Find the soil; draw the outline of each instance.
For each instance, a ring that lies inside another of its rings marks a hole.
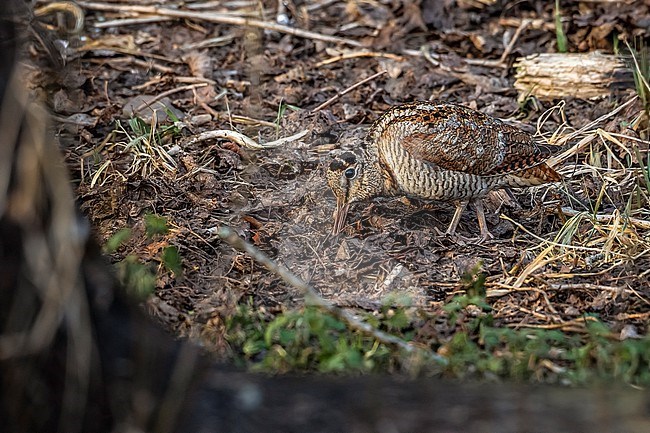
[[[272,314],[303,303],[301,294],[245,254],[237,252],[216,235],[217,227],[227,224],[250,243],[312,285],[325,298],[340,306],[373,311],[391,294],[408,295],[416,306],[434,313],[468,286],[466,275],[480,266],[497,326],[558,328],[571,332],[584,332],[585,316],[596,315],[609,324],[616,335],[629,337],[647,332],[650,300],[650,228],[625,221],[597,223],[584,216],[571,239],[557,236],[570,218],[561,208],[581,210],[571,194],[601,215],[630,215],[642,221],[648,220],[648,191],[643,192],[630,146],[637,143],[642,155],[648,149],[643,122],[627,129],[642,108],[639,100],[597,125],[604,131],[632,138],[618,148],[599,136],[559,169],[567,180],[562,184],[496,193],[487,198],[488,225],[495,238],[479,244],[477,219],[469,208],[458,227],[462,238],[440,236],[453,216],[454,204],[386,199],[352,206],[347,227],[340,236],[330,236],[335,201],[325,182],[324,172],[334,152],[356,146],[368,125],[390,106],[415,100],[437,100],[463,104],[533,131],[544,112],[558,102],[519,97],[513,86],[517,57],[557,50],[553,2],[423,1],[395,2],[286,1],[286,26],[355,42],[364,48],[242,25],[211,23],[207,19],[163,20],[128,25],[121,20],[142,16],[123,7],[112,12],[82,2],[86,15],[82,37],[65,37],[71,42],[63,62],[59,52],[49,52],[62,66],[47,66],[48,55],[41,44],[32,45],[33,68],[29,70],[36,91],[53,109],[58,137],[76,187],[79,205],[103,244],[122,228],[132,227],[132,236],[111,257],[115,262],[133,254],[143,261],[159,264],[162,250],[170,244],[179,248],[184,272],[179,276],[160,267],[155,292],[146,303],[153,315],[177,335],[203,336],[205,347],[220,352],[219,323],[241,301]],[[648,41],[649,6],[640,2],[568,3],[561,12],[570,52],[614,51],[616,38]],[[621,89],[607,97],[592,100],[566,99],[563,119],[557,110],[543,123],[541,132],[548,138],[563,125],[565,134],[609,113],[635,95],[634,89]],[[278,2],[188,2],[185,9],[200,13],[210,11],[276,22]],[[181,131],[156,143],[170,158],[155,150],[126,148],[128,125],[133,113],[160,131],[176,119]],[[306,130],[305,137],[272,149],[252,150],[230,139],[192,140],[199,133],[212,130],[236,130],[262,144]],[[147,212],[166,217],[171,231],[151,239],[146,235],[144,219]],[[388,71],[350,90],[353,85],[383,70]],[[532,22],[513,39],[524,18]],[[150,106],[156,108],[157,121],[152,121]],[[325,108],[313,110],[338,94]],[[338,58],[363,51],[369,54]]]

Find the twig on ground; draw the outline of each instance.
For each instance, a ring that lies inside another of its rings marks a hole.
[[[500,214],[500,218],[508,221],[516,226],[521,230],[541,242],[550,246],[581,251],[597,252],[602,252],[602,249],[598,248],[585,247],[581,246],[565,244],[545,239],[533,233],[522,225],[504,214]]]
[[[33,12],[35,17],[42,17],[56,13],[60,13],[64,12],[70,15],[74,22],[73,26],[65,30],[70,34],[76,34],[80,33],[84,25],[84,18],[85,18],[83,10],[76,4],[70,1],[55,1],[37,8]]]
[[[565,207],[561,208],[562,213],[566,215],[571,217],[575,216],[579,214],[584,214],[600,223],[607,223],[617,218],[621,218],[621,216],[612,215],[608,215],[587,213],[575,210],[571,208]],[[650,229],[650,221],[647,221],[632,217],[624,217],[623,219],[628,221],[636,227],[643,229]]]
[[[536,287],[518,287],[497,282],[493,285],[499,288],[488,289],[486,295],[489,298],[505,296],[514,292],[521,292],[532,291],[537,293],[541,296],[546,297],[547,292],[552,291],[576,291],[580,290],[589,291],[604,291],[614,293],[623,293],[637,296],[640,300],[649,305],[650,302],[644,298],[636,291],[632,289],[620,286],[609,286],[600,284],[584,283],[552,283],[540,278],[539,281],[543,282],[546,287],[543,289]]]
[[[620,313],[616,316],[621,320],[640,319],[647,320],[650,316],[650,311],[646,312],[640,313],[630,313],[632,314],[624,313]]]
[[[521,26],[522,21],[529,21],[529,25],[533,30],[555,31],[555,25],[553,22],[549,22],[541,18],[537,19],[526,18],[512,17],[503,17],[498,20],[498,24],[503,27],[517,27]]]
[[[173,19],[172,17],[158,16],[143,16],[145,17],[130,18],[118,19],[94,23],[93,26],[98,29],[105,28],[112,28],[124,26],[137,25],[150,23],[163,22],[169,21]]]
[[[176,59],[157,54],[141,51],[137,49],[126,48],[121,46],[113,45],[108,44],[106,40],[90,40],[83,45],[75,49],[76,52],[81,53],[87,51],[102,51],[113,52],[126,55],[144,57],[159,60],[168,63],[174,63],[178,64],[184,62],[180,58]]]
[[[208,85],[207,83],[200,83],[198,84],[194,84],[178,87],[161,93],[157,95],[152,99],[147,101],[134,109],[133,112],[134,115],[146,108],[152,106],[156,102],[172,94],[177,93],[188,90],[195,90],[193,89],[204,87]]]
[[[610,112],[600,117],[577,130],[565,136],[559,138],[554,144],[559,146],[563,146],[571,140],[593,129],[598,125],[614,116],[637,100],[638,96],[634,96],[629,100]],[[547,163],[553,167],[570,157],[583,150],[596,135],[594,131],[594,135],[588,140],[584,139],[564,152],[549,159]]]
[[[524,19],[517,28],[512,38],[508,44],[505,48],[499,61],[501,64],[506,64],[507,57],[513,49],[522,32],[530,26],[532,20]]]
[[[566,332],[585,332],[587,322],[598,322],[598,318],[591,316],[585,316],[573,320],[561,323],[551,324],[539,324],[517,323],[509,323],[505,325],[508,327],[513,327],[517,328],[521,327],[541,329],[560,329]]]
[[[213,38],[210,38],[199,41],[186,44],[181,47],[182,50],[186,51],[217,47],[227,45],[235,39],[235,35],[226,35]]]
[[[481,59],[463,58],[463,60],[467,65],[497,68],[508,68],[507,58],[514,48],[514,47],[522,32],[530,26],[532,20],[526,19],[522,20],[508,44],[504,49],[500,59],[496,60],[488,59]],[[422,53],[426,56],[426,53]]]
[[[305,130],[291,136],[278,139],[274,141],[263,144],[257,143],[256,141],[245,135],[236,131],[228,130],[214,130],[204,132],[192,137],[186,142],[186,146],[207,140],[221,138],[233,141],[239,145],[248,149],[259,150],[280,147],[290,142],[298,140],[305,136],[310,130]]]
[[[532,21],[528,19],[524,19],[519,24],[512,38],[504,49],[500,59],[496,60],[490,59],[482,59],[462,58],[463,62],[468,65],[495,68],[505,68],[510,67],[506,61],[513,49],[522,32],[530,26]],[[426,46],[424,46],[419,50],[410,50],[408,49],[402,50],[402,54],[417,57],[423,57],[435,66],[445,66],[446,70],[451,70],[445,65],[443,65],[435,59],[433,57]]]
[[[488,288],[486,291],[486,298],[491,298],[500,297],[513,294],[513,292],[527,292],[531,291],[536,293],[539,297],[543,298],[548,309],[557,317],[561,316],[559,312],[554,308],[545,290],[543,290],[537,287],[517,287],[497,282],[492,285],[500,288]],[[535,278],[533,279],[539,280],[539,278]],[[495,317],[499,317],[498,313]]]
[[[148,70],[155,70],[163,73],[172,75],[176,73],[176,69],[159,64],[152,61],[147,61],[138,59],[129,54],[127,57],[113,58],[114,59],[106,58],[91,58],[87,60],[91,63],[102,65],[104,64],[115,65],[125,64],[132,65],[136,65],[147,69]],[[141,55],[146,56],[146,53]]]
[[[173,81],[177,83],[196,84],[201,84],[201,83],[215,86],[219,83],[211,79],[203,77],[197,76],[186,77],[184,76],[174,76]],[[194,90],[196,89],[191,89]]]
[[[535,317],[535,318],[545,320],[543,321],[548,322],[550,318],[550,314],[543,314],[537,311],[536,311],[517,305],[512,306],[517,310],[522,312],[526,314],[527,315]],[[555,317],[552,318],[552,320],[558,321],[562,324],[562,320],[559,316],[558,318],[557,311]]]
[[[312,114],[313,113],[317,112],[324,108],[325,108],[346,94],[350,92],[360,86],[386,73],[386,69],[379,72],[358,82],[344,90],[318,106],[312,110]]]
[[[300,29],[265,21],[226,14],[206,12],[197,12],[153,6],[148,6],[117,4],[93,2],[79,1],[77,4],[82,7],[91,10],[114,12],[132,12],[169,17],[194,20],[233,25],[254,27],[274,31],[308,39],[341,44],[357,47],[364,46],[359,42],[354,40],[333,36],[325,35],[310,31]]]
[[[129,56],[130,61],[132,64],[146,68],[148,70],[156,70],[160,72],[173,75],[177,73],[177,70],[173,68],[165,66],[155,62],[142,60]]]
[[[548,246],[529,263],[522,271],[515,282],[513,284],[514,287],[521,287],[522,285],[531,274],[537,270],[542,268],[547,265],[555,262],[562,258],[562,255],[549,258],[547,257],[550,253],[554,247],[552,246]]]
[[[448,64],[442,62],[442,56],[431,53],[429,47],[423,45],[421,52],[425,59],[435,67],[443,71],[457,79],[473,87],[481,87],[485,92],[496,93],[503,92],[508,90],[504,83],[496,77],[489,77],[485,75],[477,74],[472,72],[463,65],[460,67],[453,67]],[[498,61],[485,61],[481,60],[481,66],[494,67],[496,66],[501,67]],[[471,59],[462,59],[466,66],[472,64]],[[488,62],[498,62],[493,64]]]
[[[558,291],[567,290],[587,290],[606,291],[616,293],[631,292],[623,287],[600,285],[601,284],[581,283],[568,283],[564,284],[548,284],[549,289],[558,290]]]
[[[263,120],[254,118],[247,116],[237,114],[233,114],[230,116],[230,120],[235,123],[251,125],[259,125],[277,128],[278,126],[276,123]]]
[[[325,1],[315,2],[311,2],[311,4],[307,3],[306,8],[308,12],[312,12],[316,11],[320,9],[323,9],[331,5],[340,1],[341,0],[323,0]]]
[[[337,56],[321,61],[314,65],[315,67],[319,67],[330,64],[340,61],[349,59],[365,57],[376,57],[389,58],[389,59],[401,62],[405,60],[404,57],[397,55],[389,53],[376,52],[366,51],[355,51],[341,54]]]
[[[284,282],[297,289],[302,293],[305,299],[305,304],[319,307],[346,323],[352,329],[362,332],[371,336],[381,343],[396,346],[408,353],[414,353],[419,352],[441,365],[446,365],[448,362],[446,358],[430,351],[418,347],[402,339],[379,330],[364,322],[343,309],[336,307],[319,296],[315,289],[295,275],[285,267],[274,262],[266,255],[254,246],[241,238],[231,229],[226,226],[220,226],[217,232],[218,236],[237,250],[248,254],[267,269],[280,277]]]
[[[435,67],[443,67],[446,72],[453,70],[449,65],[445,65],[438,61],[431,53],[428,45],[423,45],[419,50],[409,49],[404,49],[400,51],[402,55],[413,57],[423,57]],[[473,66],[494,67],[505,67],[508,66],[503,64],[498,60],[492,60],[476,59],[460,57],[461,65],[464,64]]]

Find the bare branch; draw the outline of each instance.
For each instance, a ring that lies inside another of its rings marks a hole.
[[[419,353],[441,365],[447,365],[447,359],[437,354],[419,347],[400,338],[376,329],[369,324],[359,319],[347,311],[333,305],[319,296],[314,288],[302,280],[285,267],[274,262],[265,254],[251,244],[242,239],[230,228],[226,226],[220,226],[217,231],[218,236],[237,250],[248,254],[267,269],[280,277],[284,282],[297,289],[303,294],[306,305],[316,306],[326,311],[346,323],[352,329],[357,330],[371,336],[382,343],[396,346],[408,353]]]

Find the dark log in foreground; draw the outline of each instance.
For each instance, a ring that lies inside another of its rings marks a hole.
[[[401,380],[384,376],[343,377],[317,376],[270,377],[236,372],[222,372],[212,369],[205,377],[200,391],[192,396],[191,418],[183,423],[182,431],[205,432],[309,432],[314,433],[337,432],[361,433],[382,432],[644,432],[650,431],[650,395],[646,392],[622,388],[613,389],[603,386],[592,389],[574,389],[546,386],[461,383],[431,379]]]

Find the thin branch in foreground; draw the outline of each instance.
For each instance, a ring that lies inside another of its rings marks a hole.
[[[319,296],[314,288],[302,280],[285,267],[274,262],[269,257],[254,246],[240,237],[230,228],[224,225],[217,229],[218,236],[238,251],[247,253],[255,260],[271,272],[279,276],[284,282],[300,291],[304,297],[306,305],[316,306],[328,312],[345,323],[352,329],[369,335],[382,343],[396,346],[408,353],[419,353],[441,365],[447,365],[448,359],[431,351],[420,348],[400,338],[376,329],[369,324],[359,319],[347,311],[332,304]]]

